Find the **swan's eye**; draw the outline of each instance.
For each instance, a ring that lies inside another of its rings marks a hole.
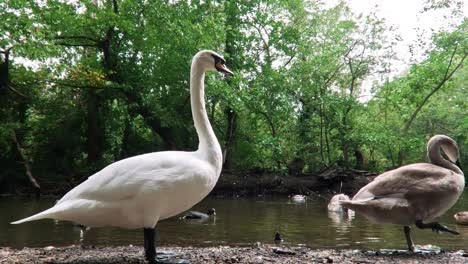
[[[212,55],[215,61],[215,67],[217,71],[224,73],[228,75],[232,76],[233,74],[225,65],[226,62],[224,58],[217,56],[213,54]]]
[[[215,65],[218,65],[220,63],[224,64],[226,63],[225,59],[216,55],[212,54],[213,59],[214,57]]]

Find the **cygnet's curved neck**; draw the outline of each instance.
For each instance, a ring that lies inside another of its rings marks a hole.
[[[202,65],[201,66],[196,56],[192,61],[191,70],[190,85],[191,103],[191,107],[194,123],[199,139],[199,151],[205,155],[211,163],[215,165],[220,172],[222,163],[222,155],[220,145],[212,128],[207,115],[205,106],[204,91],[204,82],[206,69]]]
[[[432,142],[428,143],[428,157],[431,163],[435,165],[443,167],[453,171],[459,174],[463,174],[462,170],[457,166],[453,163],[447,160],[442,156],[441,151],[441,146],[443,143],[442,139],[436,139]]]

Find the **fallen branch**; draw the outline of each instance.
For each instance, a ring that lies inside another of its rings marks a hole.
[[[12,134],[12,139],[15,143],[17,147],[17,149],[21,156],[23,160],[23,163],[25,167],[27,176],[32,184],[36,189],[36,193],[35,194],[37,198],[40,196],[40,186],[37,181],[32,174],[30,165],[27,157],[17,138],[15,130],[12,130],[11,136]]]

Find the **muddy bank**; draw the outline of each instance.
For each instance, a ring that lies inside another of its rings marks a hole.
[[[226,246],[201,248],[187,247],[165,247],[157,249],[174,259],[184,259],[192,263],[313,263],[435,263],[468,263],[468,255],[462,251],[433,254],[424,254],[420,253],[412,254],[403,251],[390,253],[377,253],[373,251],[349,250],[333,250],[327,249],[321,250],[298,247],[278,247],[270,245],[258,245],[250,247],[230,247]],[[143,248],[139,246],[131,246],[107,247],[101,247],[90,249],[82,249],[77,246],[58,248],[51,247],[41,248],[26,248],[19,250],[8,248],[0,248],[0,263],[57,263],[78,264],[143,263]]]
[[[210,194],[212,196],[247,196],[270,195],[279,195],[302,194],[311,196],[311,197],[323,195],[328,199],[334,194],[340,192],[350,195],[354,194],[362,187],[371,181],[377,174],[373,172],[349,169],[345,169],[340,167],[332,167],[315,174],[289,175],[284,175],[267,172],[254,171],[252,172],[241,172],[223,171],[214,189]],[[70,190],[80,183],[80,181],[67,182],[55,181],[53,182],[42,182],[41,196],[48,196],[61,197]],[[28,185],[16,186],[2,190],[2,195],[8,195],[35,196],[35,190]],[[81,181],[86,180],[84,176]]]
[[[353,195],[362,187],[374,179],[378,174],[366,171],[347,169],[337,167],[333,167],[316,174],[310,174],[297,176],[287,175],[288,176],[266,173],[248,173],[250,172],[241,173],[223,172],[219,179],[217,184],[210,195],[221,196],[233,195],[235,196],[278,195],[303,194],[311,196],[322,195],[327,197],[339,192],[345,193],[349,195]]]

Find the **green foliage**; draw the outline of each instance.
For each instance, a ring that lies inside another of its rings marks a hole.
[[[9,84],[0,87],[0,150],[0,163],[6,166],[0,181],[6,178],[19,182],[24,178],[21,158],[10,134],[14,129],[39,182],[76,182],[113,161],[147,152],[169,149],[192,150],[198,145],[190,111],[189,88],[189,73],[191,58],[199,49],[211,49],[226,54],[228,65],[237,73],[227,81],[222,81],[218,74],[208,74],[206,96],[208,113],[222,147],[228,144],[232,152],[232,170],[267,170],[285,174],[299,163],[304,165],[298,169],[304,173],[319,171],[325,167],[336,165],[381,170],[406,163],[424,160],[425,142],[432,135],[440,133],[450,135],[460,143],[463,162],[467,162],[468,126],[466,96],[466,69],[462,67],[467,53],[466,19],[454,31],[435,34],[423,61],[412,65],[407,72],[397,78],[374,86],[374,97],[365,103],[360,99],[367,79],[389,80],[388,67],[394,59],[393,42],[387,38],[392,33],[381,19],[372,14],[366,17],[353,14],[343,1],[330,8],[319,1],[275,1],[265,0],[243,1],[137,1],[125,0],[109,1],[8,1],[0,3],[0,51],[11,50],[8,74]],[[233,142],[226,142],[228,133],[227,110],[234,111],[237,116]],[[5,60],[5,53],[0,53],[0,66]]]

